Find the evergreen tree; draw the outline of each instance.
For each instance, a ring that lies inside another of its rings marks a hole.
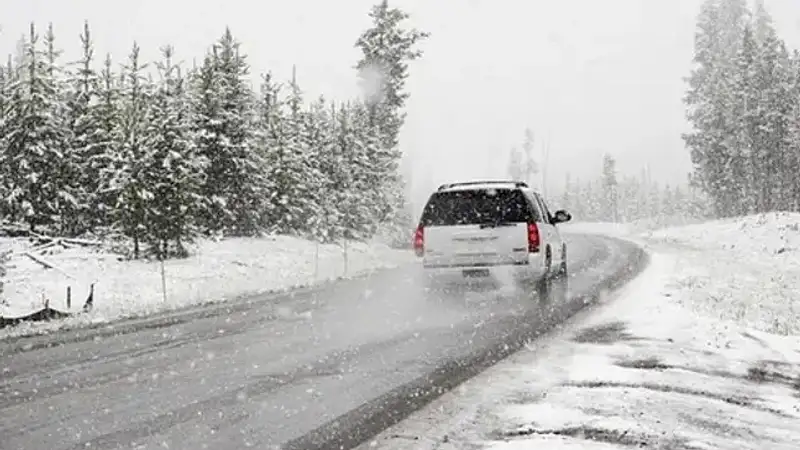
[[[399,173],[399,163],[402,153],[398,148],[399,134],[405,119],[404,107],[409,95],[404,88],[408,77],[408,64],[423,55],[417,46],[430,35],[414,28],[408,29],[403,25],[410,15],[397,8],[390,8],[387,0],[382,0],[368,13],[373,25],[361,34],[354,45],[361,50],[362,56],[356,66],[364,98],[367,137],[370,141],[369,147],[373,147],[372,140],[373,135],[378,138],[379,147],[372,150],[381,161],[373,161],[373,167],[382,170],[379,190],[388,208],[377,212],[377,220],[383,222],[394,222],[404,226],[410,226],[411,222],[407,214],[404,196],[405,185]]]
[[[760,159],[767,150],[763,145],[763,139],[759,132],[763,122],[763,105],[759,97],[760,82],[757,70],[758,57],[757,46],[750,26],[746,26],[743,35],[736,61],[738,70],[734,73],[731,83],[733,88],[732,101],[729,107],[732,112],[731,132],[726,138],[729,160],[726,166],[731,185],[727,189],[735,198],[735,203],[731,202],[728,207],[730,214],[743,214],[754,212],[760,202],[758,185],[761,180],[756,175],[762,171]]]
[[[404,121],[403,109],[409,96],[404,87],[408,77],[408,63],[422,57],[422,52],[416,46],[430,35],[416,29],[406,29],[402,25],[410,16],[399,8],[390,8],[387,0],[382,0],[371,9],[369,16],[372,21],[372,26],[361,34],[356,42],[356,47],[360,49],[363,56],[356,66],[368,111],[370,122],[379,129],[384,147],[393,149],[398,143],[400,129]]]
[[[52,131],[55,137],[54,144],[60,157],[54,164],[56,171],[54,178],[54,184],[55,198],[53,199],[58,229],[62,235],[74,235],[83,229],[80,223],[80,216],[82,192],[82,186],[80,182],[81,162],[78,156],[72,150],[71,144],[72,138],[69,122],[71,110],[67,100],[67,89],[64,73],[59,61],[62,51],[56,48],[54,30],[51,22],[44,37],[44,43],[46,54],[47,76],[52,84],[53,91],[50,96],[51,106],[51,123]]]
[[[147,169],[152,160],[154,137],[149,122],[153,93],[153,87],[145,73],[147,65],[140,62],[140,48],[135,42],[123,70],[124,82],[122,86],[122,94],[118,135],[120,139],[118,151],[113,162],[113,177],[111,186],[116,198],[113,214],[114,225],[133,241],[133,256],[137,259],[141,254],[141,245],[148,237],[148,210],[154,199],[155,195],[147,177]]]
[[[204,190],[204,196],[210,200],[202,221],[208,231],[219,231],[233,235],[255,235],[261,230],[266,186],[261,153],[250,148],[255,143],[254,126],[254,95],[244,78],[250,73],[245,55],[241,53],[239,42],[235,40],[229,28],[207,55],[195,81],[194,92],[195,101],[194,128],[199,137],[197,143],[200,154],[208,160]]]
[[[365,150],[363,138],[363,128],[359,129],[358,107],[348,103],[340,108],[338,120],[337,147],[338,155],[342,169],[337,175],[336,189],[339,193],[341,209],[341,220],[339,230],[344,238],[362,237],[368,233],[373,222],[374,212],[370,197],[371,187],[367,185],[369,168],[374,162],[368,160],[368,154]]]
[[[792,123],[792,112],[800,99],[793,91],[794,85],[794,77],[791,58],[784,42],[779,38],[772,24],[772,20],[764,7],[763,2],[757,1],[755,30],[760,56],[757,70],[761,84],[760,89],[762,94],[760,99],[764,113],[762,135],[762,144],[765,149],[762,164],[762,171],[757,175],[760,182],[760,195],[763,200],[759,205],[758,211],[763,212],[788,208],[791,203],[787,186],[791,185],[796,176],[787,170],[791,162],[789,155],[790,127]]]
[[[99,102],[100,79],[94,68],[94,50],[88,23],[84,23],[84,28],[80,38],[82,46],[82,57],[74,64],[75,69],[68,74],[68,91],[67,100],[69,108],[68,124],[70,140],[69,144],[73,170],[70,186],[75,193],[77,208],[72,212],[69,227],[72,235],[96,227],[102,219],[96,206],[97,202],[95,198],[100,188],[101,172],[99,153],[102,149],[98,140],[101,132],[97,115],[94,110]]]
[[[572,185],[571,178],[568,172],[565,177],[565,182],[560,204],[560,209],[570,210],[573,203],[572,198],[573,195],[572,190]]]
[[[737,133],[737,118],[734,112],[733,87],[730,81],[736,78],[734,74],[738,71],[736,62],[743,40],[744,31],[749,15],[745,0],[706,0],[702,5],[695,36],[694,67],[688,81],[689,87],[685,100],[688,110],[688,117],[693,129],[683,137],[690,151],[696,174],[696,179],[714,200],[717,214],[723,216],[735,215],[740,209],[741,193],[738,188],[744,160],[739,153],[734,137]]]
[[[786,150],[784,157],[782,174],[785,208],[792,211],[800,211],[800,179],[797,175],[800,171],[800,101],[795,101],[789,114],[789,122],[787,132]],[[800,100],[800,52],[794,51],[790,61],[790,84],[788,88],[789,93],[788,97],[796,100]]]
[[[272,172],[270,177],[277,201],[270,206],[274,215],[272,222],[277,232],[287,234],[308,233],[319,218],[316,186],[319,181],[319,173],[315,168],[312,158],[311,134],[315,132],[311,117],[304,109],[302,93],[294,72],[289,85],[289,94],[286,100],[287,114],[282,118],[280,134],[277,144],[277,158],[268,160]]]
[[[98,80],[97,103],[93,106],[89,105],[89,113],[91,117],[88,121],[97,124],[90,146],[84,147],[92,156],[90,160],[84,160],[89,200],[89,209],[88,220],[93,227],[113,225],[118,192],[116,184],[117,170],[122,166],[121,145],[123,140],[122,133],[122,79],[114,72],[111,56],[107,54]],[[89,178],[96,175],[95,179]]]
[[[196,221],[203,206],[202,187],[205,165],[205,160],[197,153],[193,135],[189,104],[184,87],[184,80],[179,67],[173,62],[174,50],[170,45],[162,48],[163,61],[157,66],[161,77],[152,105],[148,110],[149,133],[152,137],[151,148],[143,176],[149,189],[154,193],[147,210],[147,226],[149,242],[161,259],[174,254],[184,257],[187,253],[184,244],[193,240],[197,233]],[[174,243],[174,252],[170,248],[170,243]]]
[[[350,117],[355,147],[353,158],[354,186],[358,189],[351,194],[358,196],[362,204],[357,214],[360,218],[358,227],[350,229],[350,238],[364,239],[375,234],[380,224],[394,224],[408,229],[411,220],[404,220],[402,216],[406,208],[404,196],[404,182],[399,172],[400,155],[398,151],[384,146],[380,129],[370,121],[368,105],[362,102],[355,102],[350,105]]]
[[[69,192],[65,190],[64,169],[63,164],[66,140],[62,118],[66,108],[62,101],[55,63],[57,53],[53,46],[52,27],[48,32],[45,49],[39,48],[39,36],[31,23],[29,39],[24,43],[19,75],[8,87],[10,95],[6,125],[6,147],[0,163],[6,183],[5,209],[11,216],[22,218],[34,231],[38,225],[48,225],[57,223],[71,201]]]
[[[337,149],[335,116],[336,112],[334,104],[328,102],[321,96],[311,106],[307,115],[307,123],[310,146],[312,153],[310,162],[317,177],[309,181],[315,194],[315,202],[314,221],[310,231],[311,236],[316,240],[322,242],[330,242],[343,235],[338,230],[343,212],[338,201],[339,193],[335,192],[335,180],[338,175],[338,171],[343,169],[340,165]]]
[[[260,95],[256,102],[255,125],[253,136],[253,149],[261,160],[266,174],[264,178],[264,189],[267,195],[260,219],[261,226],[268,231],[275,232],[278,227],[278,213],[273,210],[273,205],[279,202],[280,195],[278,191],[276,172],[279,164],[283,157],[283,151],[281,146],[283,141],[283,102],[280,95],[281,86],[274,82],[271,72],[261,75]]]
[[[619,220],[617,192],[618,184],[616,170],[616,162],[614,158],[607,154],[603,158],[603,174],[602,178],[603,190],[603,208],[606,212],[605,215],[608,220],[615,222]]]
[[[5,161],[6,149],[8,144],[7,140],[8,132],[10,109],[12,103],[11,92],[10,88],[16,77],[16,71],[12,64],[10,56],[7,66],[0,66],[0,162]],[[0,200],[6,199],[9,194],[9,187],[6,181],[7,180],[4,168],[0,166]],[[4,202],[0,201],[0,221],[13,220]]]

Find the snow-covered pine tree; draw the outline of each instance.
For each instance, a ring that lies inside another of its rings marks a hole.
[[[260,223],[262,228],[269,232],[275,232],[276,228],[273,224],[276,215],[271,206],[276,202],[277,194],[274,177],[277,162],[282,158],[282,148],[283,106],[283,102],[280,94],[282,86],[274,81],[272,73],[268,72],[261,75],[261,81],[259,89],[259,95],[255,103],[255,123],[252,143],[253,151],[257,153],[266,174],[264,178],[265,201],[260,212]]]
[[[784,155],[783,169],[784,177],[784,197],[786,201],[785,209],[792,211],[800,211],[800,179],[797,175],[800,171],[800,101],[796,101],[789,115],[789,123],[787,133],[786,152]],[[796,99],[800,99],[800,52],[796,50],[792,53],[791,62],[790,87],[789,86],[790,97]]]
[[[648,209],[644,218],[647,219],[653,219],[659,217],[663,208],[662,196],[658,183],[651,180],[649,180],[646,186]]]
[[[199,70],[193,87],[195,130],[198,135],[197,145],[200,152],[208,161],[204,186],[204,196],[209,199],[209,207],[203,215],[203,226],[209,231],[241,236],[260,233],[267,184],[261,152],[253,150],[255,123],[254,94],[246,80],[249,70],[245,55],[240,50],[240,45],[228,28],[211,49]]]
[[[786,62],[785,83],[778,89],[784,93],[778,100],[782,126],[783,140],[782,144],[783,150],[780,163],[780,172],[778,186],[779,209],[787,211],[800,211],[795,202],[799,197],[793,192],[796,184],[800,195],[800,178],[795,174],[800,173],[800,152],[793,147],[793,129],[798,122],[795,113],[800,107],[800,87],[798,83],[797,61],[793,53],[788,51],[784,44],[783,49],[787,55]]]
[[[7,108],[9,104],[8,93],[8,86],[11,81],[11,72],[4,66],[0,66],[0,139],[5,135],[4,131],[6,122]],[[4,149],[2,141],[0,141],[0,151]]]
[[[35,26],[31,23],[29,39],[23,45],[24,53],[20,56],[19,75],[9,87],[10,101],[6,127],[6,149],[0,162],[7,185],[7,192],[4,200],[6,211],[23,220],[34,230],[40,225],[56,224],[66,202],[70,201],[68,193],[64,188],[64,154],[66,143],[63,115],[66,108],[62,101],[55,63],[56,52],[54,48],[41,49]],[[52,33],[48,33],[52,42]]]
[[[618,196],[618,186],[616,168],[616,161],[611,155],[605,154],[603,158],[602,184],[603,200],[602,204],[605,212],[604,215],[605,220],[615,222],[619,221]]]
[[[312,231],[319,216],[319,197],[323,193],[319,191],[320,173],[314,160],[319,149],[313,148],[319,142],[314,142],[317,127],[313,122],[314,118],[305,108],[303,94],[298,82],[295,68],[293,68],[292,77],[288,85],[288,95],[286,99],[286,114],[283,121],[283,164],[281,180],[281,200],[279,205],[273,205],[273,210],[284,209],[277,218],[280,224],[279,231],[289,234],[306,234]]]
[[[9,107],[11,103],[10,92],[10,86],[13,82],[15,76],[15,72],[9,55],[9,63],[5,66],[0,66],[0,164],[4,161],[7,144],[7,125],[9,117]],[[5,199],[8,194],[8,188],[6,184],[3,167],[0,166],[0,199]],[[0,201],[0,223],[7,221],[12,219],[4,206],[4,202]]]
[[[3,131],[0,135],[0,196],[0,213],[5,221],[14,222],[22,221],[21,210],[14,199],[21,196],[13,177],[14,149],[11,145],[11,133],[15,116],[20,111],[16,107],[22,96],[22,90],[20,86],[22,56],[25,50],[21,45],[17,53],[9,56],[5,69],[4,99],[5,107],[3,111]]]
[[[662,206],[658,223],[665,225],[671,224],[671,221],[675,221],[676,208],[673,188],[669,184],[665,184],[662,194],[661,193]]]
[[[95,207],[98,203],[95,198],[101,186],[101,161],[99,157],[103,150],[101,143],[98,138],[102,136],[97,114],[93,109],[98,107],[99,99],[100,79],[94,67],[94,50],[89,25],[87,21],[80,36],[82,52],[80,59],[73,64],[73,68],[67,74],[67,102],[69,109],[68,121],[71,159],[76,171],[70,179],[70,186],[75,194],[77,208],[68,224],[71,234],[79,234],[92,229],[101,224],[102,218],[101,211]]]
[[[742,160],[737,153],[737,147],[731,140],[737,129],[732,96],[734,89],[731,83],[737,70],[736,61],[743,39],[744,29],[749,19],[746,0],[705,0],[698,18],[693,61],[694,67],[688,79],[688,89],[685,101],[687,108],[687,115],[693,130],[683,136],[695,167],[696,179],[714,200],[717,216],[729,216],[738,213],[741,197],[737,178],[738,166]]]
[[[341,106],[338,117],[337,149],[343,170],[338,172],[335,183],[335,189],[339,192],[341,212],[340,231],[343,237],[349,239],[363,237],[368,234],[374,221],[374,205],[370,202],[374,197],[369,193],[374,193],[375,186],[368,186],[366,181],[372,162],[367,159],[366,145],[363,139],[363,127],[359,122],[358,114],[359,105],[346,104]]]
[[[353,230],[352,238],[364,239],[374,235],[380,229],[387,231],[394,228],[398,231],[402,228],[407,231],[411,225],[410,218],[406,215],[407,209],[405,202],[405,184],[400,172],[400,161],[402,156],[397,147],[389,148],[384,145],[380,128],[372,124],[370,119],[368,105],[359,101],[351,103],[351,124],[358,147],[358,160],[364,163],[355,167],[355,179],[367,214],[359,231]]]
[[[320,213],[315,200],[318,194],[315,189],[320,180],[316,165],[312,160],[312,151],[310,147],[310,120],[308,112],[304,109],[302,92],[293,73],[286,98],[280,98],[278,85],[274,84],[270,75],[264,77],[261,89],[262,93],[261,112],[259,116],[261,135],[257,141],[263,142],[264,161],[269,188],[268,222],[270,231],[282,234],[303,234],[313,230]]]
[[[417,46],[430,35],[413,28],[405,28],[404,23],[410,16],[399,8],[389,8],[388,0],[381,0],[378,4],[374,5],[369,14],[373,24],[360,35],[354,45],[362,51],[362,57],[356,65],[366,110],[368,135],[376,134],[382,147],[381,153],[392,159],[380,162],[377,166],[394,169],[381,183],[380,189],[390,210],[378,212],[378,221],[399,221],[397,226],[404,227],[410,220],[406,213],[408,209],[407,205],[398,203],[405,202],[405,185],[399,172],[399,162],[402,154],[398,147],[400,131],[405,119],[404,107],[409,95],[404,89],[409,75],[408,68],[410,62],[420,58],[422,53]]]
[[[371,123],[379,129],[385,148],[395,148],[399,141],[399,133],[404,121],[403,109],[409,96],[404,87],[408,77],[408,63],[422,57],[422,51],[416,47],[430,35],[414,28],[408,29],[404,27],[404,23],[410,16],[399,8],[390,8],[387,0],[381,0],[378,4],[374,5],[369,13],[373,25],[361,34],[354,45],[362,51],[362,56],[356,67]]]
[[[316,193],[315,203],[316,205],[315,218],[309,234],[319,242],[333,242],[343,234],[336,233],[342,216],[334,183],[338,171],[343,169],[340,165],[336,139],[335,106],[321,97],[311,104],[307,116],[307,123],[313,168],[317,175],[312,184],[312,188]]]
[[[154,195],[147,208],[147,235],[152,248],[161,259],[173,256],[185,257],[188,253],[184,244],[191,243],[198,233],[197,221],[204,206],[202,192],[206,161],[197,151],[193,134],[189,102],[185,90],[185,80],[174,60],[174,48],[166,45],[162,50],[162,60],[158,65],[160,79],[151,106],[148,110],[148,134],[152,135],[151,150],[143,175],[149,189]]]
[[[593,221],[608,221],[608,211],[606,208],[605,192],[603,188],[603,183],[602,179],[594,179],[586,183],[585,190],[585,198],[587,198],[587,217]]]
[[[680,186],[681,185],[676,185],[672,193],[672,198],[673,204],[672,208],[674,216],[684,222],[691,218],[689,214],[689,209],[687,203],[688,198],[685,189]]]
[[[728,112],[729,116],[728,123],[732,131],[724,138],[727,160],[723,166],[730,184],[724,190],[732,200],[726,205],[731,214],[745,214],[755,212],[761,202],[758,185],[760,180],[755,176],[762,171],[760,158],[764,157],[763,152],[767,151],[762,142],[762,135],[760,131],[764,118],[763,104],[760,100],[761,83],[758,79],[758,52],[751,26],[746,24],[735,62],[736,68],[729,81],[732,89],[729,99]]]
[[[82,186],[80,182],[81,170],[81,160],[73,151],[71,145],[72,138],[69,120],[71,113],[68,101],[68,87],[65,81],[64,70],[60,65],[59,59],[63,51],[56,48],[56,42],[52,22],[48,27],[43,39],[46,55],[47,75],[52,84],[51,105],[52,125],[56,137],[57,149],[61,156],[55,164],[57,174],[55,190],[56,194],[53,207],[56,213],[54,219],[61,235],[74,235],[85,230],[81,223],[81,200],[84,196]]]
[[[623,176],[618,179],[617,196],[617,205],[619,222],[627,222],[634,219],[636,217],[635,210],[635,201],[634,201],[637,189],[635,179],[633,180],[627,176]]]
[[[110,187],[116,198],[113,211],[113,224],[126,236],[133,241],[133,258],[139,258],[142,254],[142,244],[148,239],[148,210],[154,199],[154,193],[147,177],[147,169],[152,163],[154,136],[148,120],[153,97],[153,88],[144,72],[148,65],[140,62],[140,48],[135,42],[122,72],[125,81],[122,87],[118,135],[120,140],[113,164],[114,177]]]
[[[352,183],[353,174],[347,160],[344,151],[347,147],[342,140],[344,136],[340,124],[341,115],[344,107],[331,102],[329,106],[329,111],[326,115],[328,121],[326,135],[332,140],[326,147],[326,151],[320,155],[318,166],[326,183],[325,194],[322,198],[320,206],[323,211],[323,219],[322,224],[325,241],[332,242],[342,239],[345,235],[345,222],[348,212],[350,197],[349,187]]]
[[[411,205],[406,196],[407,188],[407,182],[403,177],[398,175],[389,186],[388,188],[384,188],[385,201],[388,206],[379,219],[376,230],[386,243],[396,248],[405,248],[408,244],[408,230],[414,228],[414,219]]]
[[[790,122],[792,111],[800,99],[793,91],[793,77],[790,57],[784,41],[779,38],[773,25],[772,20],[762,1],[757,1],[753,28],[759,55],[756,72],[761,94],[758,100],[764,115],[762,119],[763,127],[759,130],[761,145],[761,170],[756,176],[761,201],[757,210],[763,212],[787,208],[790,203],[785,186],[790,185],[797,172],[786,172]]]
[[[88,121],[96,124],[95,133],[91,139],[91,160],[83,162],[91,167],[86,170],[87,176],[97,176],[95,180],[87,180],[87,188],[89,199],[89,222],[92,228],[112,226],[114,219],[113,211],[116,206],[118,192],[115,185],[117,175],[116,171],[121,167],[122,124],[121,120],[122,104],[122,90],[123,82],[120,76],[114,72],[111,55],[107,54],[98,80],[97,101],[96,105],[90,107],[88,111],[92,118]]]
[[[221,76],[216,66],[217,54],[217,46],[213,46],[205,55],[202,65],[195,71],[191,92],[192,102],[193,132],[196,137],[196,144],[199,152],[208,162],[203,190],[203,195],[207,201],[206,208],[201,215],[201,223],[205,233],[225,232],[226,224],[231,222],[231,214],[227,208],[228,189],[227,184],[228,173],[233,172],[232,157],[224,153],[225,133],[222,120]]]
[[[565,177],[565,181],[564,188],[562,195],[560,207],[559,209],[563,209],[569,211],[574,214],[574,203],[573,184],[571,180],[571,176],[568,172]]]

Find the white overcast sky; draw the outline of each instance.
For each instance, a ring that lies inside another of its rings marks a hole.
[[[549,136],[548,190],[559,190],[566,173],[586,178],[599,172],[604,151],[618,158],[620,171],[637,174],[647,165],[653,177],[669,183],[684,181],[690,162],[679,135],[687,128],[681,101],[690,64],[695,18],[701,0],[391,0],[412,14],[410,23],[433,34],[424,45],[425,57],[411,67],[409,114],[401,142],[412,170],[415,198],[425,197],[432,185],[454,179],[504,176],[508,149],[521,141],[525,127],[532,127],[540,144]],[[32,20],[42,29],[51,21],[67,58],[74,58],[79,50],[78,36],[84,20],[89,20],[99,54],[109,53],[121,63],[136,39],[147,59],[157,58],[159,46],[170,43],[187,62],[200,57],[228,24],[241,42],[255,74],[269,70],[287,79],[296,63],[300,83],[310,97],[321,94],[341,100],[358,95],[353,66],[359,55],[353,45],[358,34],[370,23],[366,14],[374,0],[134,0],[3,0],[0,4],[0,54],[10,53]],[[800,0],[766,0],[782,35],[794,47],[800,46]]]

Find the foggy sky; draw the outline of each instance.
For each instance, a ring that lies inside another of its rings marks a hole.
[[[691,164],[679,134],[687,129],[682,98],[691,61],[695,18],[701,0],[391,0],[412,14],[410,23],[433,34],[424,44],[425,58],[412,64],[407,124],[401,137],[416,200],[424,198],[437,183],[466,178],[505,177],[508,149],[521,143],[525,126],[536,132],[537,152],[549,135],[550,155],[547,170],[548,191],[559,191],[567,171],[575,178],[595,176],[600,170],[602,154],[608,152],[617,158],[622,172],[637,174],[647,165],[654,178],[669,183],[683,182]],[[200,61],[205,50],[229,25],[248,55],[254,76],[271,69],[276,76],[288,78],[295,63],[299,80],[309,99],[322,93],[333,99],[347,99],[359,95],[353,66],[360,55],[353,45],[359,33],[370,24],[367,13],[374,0],[294,0],[290,1],[200,0],[139,0],[132,2],[101,0],[5,0],[0,7],[0,55],[9,54],[32,20],[42,30],[52,21],[66,60],[76,59],[80,48],[79,35],[84,20],[89,20],[99,56],[108,52],[121,64],[136,39],[146,60],[157,59],[159,45],[174,44],[180,59]],[[800,46],[800,3],[796,0],[766,0],[780,33],[794,47]]]

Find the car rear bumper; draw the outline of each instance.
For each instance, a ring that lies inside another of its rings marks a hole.
[[[436,265],[424,264],[423,268],[427,281],[437,284],[456,284],[481,282],[504,283],[526,283],[536,281],[544,275],[543,268],[535,264],[505,264],[483,265]]]

